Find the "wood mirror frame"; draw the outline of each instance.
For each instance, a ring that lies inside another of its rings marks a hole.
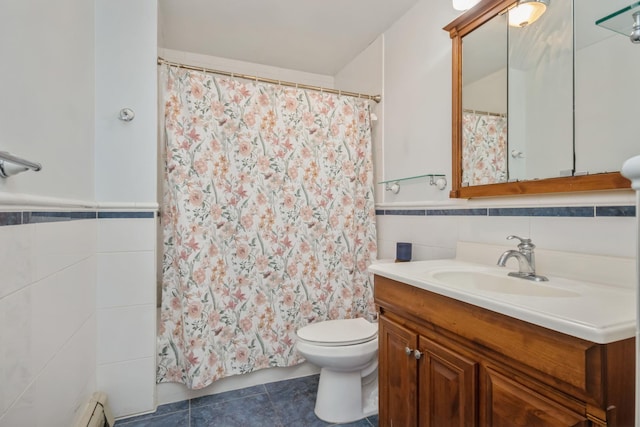
[[[497,15],[505,12],[517,2],[513,0],[483,0],[443,28],[449,33],[452,40],[452,187],[450,198],[466,198],[521,195],[533,194],[624,189],[630,188],[630,181],[625,178],[618,172],[522,181],[494,184],[467,186],[462,187],[462,38]]]

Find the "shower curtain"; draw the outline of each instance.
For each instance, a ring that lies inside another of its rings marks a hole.
[[[463,138],[462,154],[463,152],[462,177],[463,184],[478,185],[506,182],[508,177],[507,170],[506,142],[507,138],[507,121],[506,116],[469,111],[464,111],[462,128]]]
[[[164,109],[165,168],[162,210],[163,238],[163,282],[157,382],[181,382],[193,389],[202,388],[221,378],[270,367],[294,365],[303,361],[294,348],[296,330],[310,323],[328,319],[363,317],[371,319],[375,313],[371,277],[366,269],[376,254],[375,218],[369,108],[366,100],[205,74],[165,65],[161,67]]]

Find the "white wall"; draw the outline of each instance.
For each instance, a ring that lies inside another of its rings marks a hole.
[[[637,45],[630,42],[627,37],[611,32],[611,36],[576,52],[576,76],[575,80],[576,92],[575,106],[576,124],[576,171],[600,172],[620,170],[621,159],[629,158],[640,153],[640,144],[637,131],[636,98],[635,73],[630,70],[638,70],[640,66],[640,57]]]
[[[335,76],[335,87],[342,90],[371,95],[382,95],[383,89],[384,36],[381,35],[341,70]],[[374,182],[379,182],[383,180],[384,162],[384,153],[382,140],[384,119],[384,97],[380,103],[370,102],[372,112],[378,119],[371,122],[372,130],[372,137],[374,172]],[[380,185],[375,185],[375,201],[383,200],[384,187]]]
[[[96,198],[102,202],[156,202],[156,195],[157,99],[157,5],[156,1],[96,0],[96,138]],[[125,122],[118,119],[119,111],[124,107],[133,109],[136,115],[133,121]]]
[[[221,57],[217,57],[163,48],[159,48],[158,51],[159,56],[168,61],[216,70],[266,78],[328,88],[334,88],[334,77],[327,75],[304,72],[243,61],[225,58]]]
[[[507,114],[507,69],[506,67],[499,70],[469,84],[464,86],[463,91],[463,108],[504,114]]]
[[[157,200],[157,5],[156,1],[96,0],[96,27],[96,199],[101,210],[112,208],[137,213],[153,213],[158,209]],[[101,218],[98,223],[97,273],[97,388],[107,392],[116,418],[155,410],[156,264],[156,218],[132,218]],[[133,109],[136,117],[130,123],[118,119],[119,110],[126,107]]]
[[[457,16],[449,2],[437,2],[422,0],[384,33],[384,165],[384,179],[393,179],[430,173],[447,173],[450,179],[451,161],[451,44],[449,35],[441,28]],[[400,193],[396,195],[386,191],[385,202],[400,202],[416,200],[446,200],[448,192],[439,190],[420,181],[403,183]]]
[[[96,325],[95,276],[96,220],[83,220],[0,226],[0,270],[3,276],[0,287],[0,426],[71,426],[76,408],[84,402],[95,389]],[[79,208],[94,200],[94,7],[92,1],[76,0],[49,1],[34,0],[26,2],[14,1],[0,3],[0,55],[2,62],[0,117],[0,149],[43,164],[42,172],[26,172],[0,182],[0,211],[18,211],[26,205],[61,211],[71,204]]]
[[[2,63],[0,118],[0,151],[7,151],[13,154],[43,164],[43,170],[37,173],[28,172],[14,178],[0,181],[0,191],[4,192],[79,199],[92,199],[94,191],[93,179],[94,163],[93,150],[94,112],[93,108],[94,88],[93,1],[65,0],[53,2],[45,0],[26,1],[4,1],[0,3],[0,56]]]

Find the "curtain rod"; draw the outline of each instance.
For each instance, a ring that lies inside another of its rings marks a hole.
[[[506,117],[506,113],[496,113],[492,112],[475,110],[471,109],[463,109],[463,112],[472,113],[482,115],[494,116],[499,117]]]
[[[240,78],[254,81],[304,89],[329,93],[366,99],[375,101],[377,103],[381,102],[381,95],[370,95],[332,89],[291,82],[283,81],[238,73],[234,73],[230,72],[200,67],[168,61],[158,56],[158,65],[164,64],[181,68],[215,74],[229,76],[233,78]]]

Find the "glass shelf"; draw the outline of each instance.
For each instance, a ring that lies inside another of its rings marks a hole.
[[[631,34],[634,22],[633,15],[636,12],[640,11],[640,1],[635,1],[630,5],[597,20],[595,24],[602,27],[623,35],[628,36]]]
[[[404,181],[422,178],[444,178],[447,176],[444,174],[423,174],[425,175],[421,175],[408,177],[396,179],[392,179],[379,182],[378,184],[383,184],[396,183]]]

